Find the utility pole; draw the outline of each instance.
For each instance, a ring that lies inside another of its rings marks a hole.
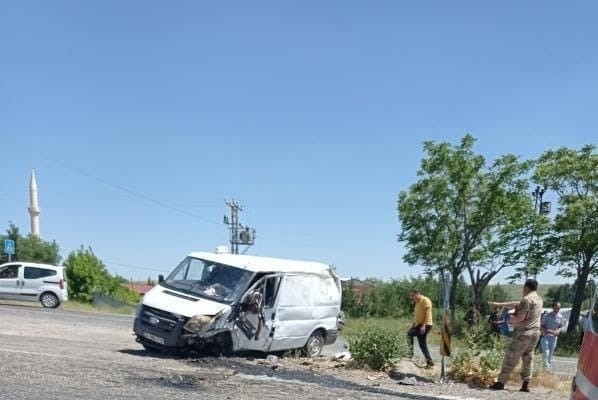
[[[236,200],[232,199],[227,201],[226,199],[225,204],[231,209],[230,220],[225,214],[223,223],[230,226],[230,234],[231,254],[239,254],[239,244],[247,246],[250,246],[254,244],[255,233],[255,229],[243,226],[239,222],[238,215],[239,211],[243,211],[242,207]]]

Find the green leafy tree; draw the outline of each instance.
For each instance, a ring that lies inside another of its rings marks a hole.
[[[69,254],[64,264],[66,268],[67,277],[72,298],[75,300],[83,302],[91,302],[93,298],[93,293],[105,293],[109,291],[110,283],[110,278],[109,274],[101,260],[94,254],[91,248],[85,249],[82,247],[78,250],[74,251]]]
[[[545,304],[550,304],[554,302],[560,302],[563,307],[569,307],[572,305],[575,294],[577,290],[578,282],[576,281],[572,284],[569,283],[552,287],[548,289],[545,298]],[[596,289],[592,286],[596,285],[591,279],[585,287],[582,303],[582,308],[591,307],[591,301],[593,293]]]
[[[506,290],[499,284],[489,285],[486,289],[483,294],[483,301],[480,306],[479,312],[483,315],[490,314],[491,310],[487,302],[487,301],[504,302],[509,300],[509,296]]]
[[[400,193],[398,201],[398,213],[401,229],[398,239],[406,245],[407,253],[403,258],[409,265],[422,265],[428,274],[435,276],[448,272],[451,277],[451,289],[450,310],[455,311],[457,286],[462,273],[467,272],[470,279],[472,300],[479,307],[483,290],[495,275],[503,269],[517,264],[525,253],[525,231],[533,209],[527,191],[529,184],[526,174],[531,167],[531,162],[520,162],[515,155],[502,156],[488,167],[484,157],[474,152],[475,139],[469,134],[457,145],[428,141],[424,143],[425,156],[418,172],[419,181]]]
[[[598,273],[598,154],[594,145],[588,145],[578,150],[562,148],[545,152],[538,159],[533,179],[558,194],[558,208],[553,225],[553,234],[546,241],[555,263],[559,265],[558,275],[576,278],[576,286],[572,304],[572,310],[567,331],[570,332],[575,329],[580,312],[588,280]]]
[[[82,246],[79,250],[71,252],[64,264],[66,268],[67,277],[69,284],[69,290],[73,299],[82,302],[92,302],[94,294],[99,293],[111,296],[119,300],[126,302],[133,302],[138,301],[138,296],[133,292],[121,284],[127,281],[122,277],[118,276],[112,276],[107,270],[104,264],[93,252],[91,248],[85,249]]]
[[[4,236],[0,236],[0,240],[9,239],[15,241],[15,254],[10,258],[14,261],[23,261],[34,262],[58,265],[61,259],[59,245],[54,241],[44,241],[36,237],[31,235],[24,237],[21,234],[18,227],[9,221],[9,227]],[[8,262],[8,256],[3,253],[0,258],[1,262]]]

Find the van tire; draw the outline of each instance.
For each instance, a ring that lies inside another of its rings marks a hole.
[[[323,347],[325,342],[323,334],[320,330],[316,330],[316,331],[312,333],[303,349],[303,354],[307,357],[314,358],[319,356],[322,352]]]
[[[40,297],[40,302],[44,308],[57,308],[60,304],[60,302],[58,298],[54,293],[50,292],[44,292]]]

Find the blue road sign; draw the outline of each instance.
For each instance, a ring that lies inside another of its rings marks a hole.
[[[4,253],[9,254],[15,254],[15,243],[14,241],[9,239],[5,239],[4,244]]]

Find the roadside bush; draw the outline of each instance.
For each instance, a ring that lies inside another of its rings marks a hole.
[[[135,293],[121,285],[123,279],[119,277],[115,277],[110,274],[101,260],[95,255],[91,249],[81,249],[71,252],[64,263],[65,264],[70,296],[73,300],[85,303],[91,303],[95,293],[99,293],[113,297],[118,300],[127,303],[135,303],[139,300],[139,296]]]
[[[482,325],[465,329],[461,343],[452,362],[451,368],[449,372],[449,376],[459,382],[475,384],[481,386],[485,386],[493,382],[500,369],[508,341],[507,337],[501,336],[498,337],[491,334]]]
[[[404,332],[376,324],[364,323],[357,333],[348,337],[349,349],[355,362],[360,366],[367,366],[374,370],[382,370],[387,368],[391,362],[406,355],[408,352],[407,340]]]

